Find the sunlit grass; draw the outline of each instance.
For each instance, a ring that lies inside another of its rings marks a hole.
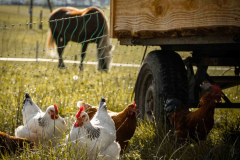
[[[128,104],[132,102],[131,97],[132,92],[137,76],[138,68],[127,68],[127,73],[125,67],[116,67],[111,69],[109,73],[97,72],[94,65],[85,65],[85,71],[79,72],[76,66],[72,64],[66,69],[58,69],[56,63],[32,62],[0,62],[1,74],[1,78],[0,83],[1,87],[0,94],[0,117],[4,117],[0,119],[0,130],[14,136],[14,130],[17,126],[22,125],[22,117],[21,113],[23,97],[27,91],[40,108],[45,111],[47,107],[55,103],[58,105],[60,115],[65,118],[68,128],[66,134],[68,134],[73,124],[78,109],[76,105],[78,101],[82,100],[90,104],[98,105],[100,99],[103,95],[107,101],[108,109],[115,111],[120,111],[125,108]],[[138,119],[138,125],[134,137],[130,140],[130,144],[122,159],[167,159],[172,158],[193,159],[221,159],[225,155],[214,155],[219,151],[225,154],[229,153],[235,156],[237,152],[232,153],[231,148],[236,148],[232,144],[228,144],[224,138],[228,133],[239,131],[239,109],[216,109],[215,119],[217,123],[210,133],[206,142],[201,142],[198,144],[192,141],[187,144],[177,144],[176,138],[172,132],[166,133],[162,128],[161,123],[157,125],[156,123]],[[21,154],[19,158],[37,159],[40,157],[47,157],[50,159],[65,158],[74,157],[76,153],[69,149],[65,144],[65,135],[59,142],[60,146],[49,150],[41,146],[37,146],[33,153],[27,151]],[[234,94],[236,89],[229,90],[227,93]],[[17,158],[14,155],[12,159]]]

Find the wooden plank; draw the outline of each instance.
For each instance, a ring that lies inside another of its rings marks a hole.
[[[235,41],[234,38],[236,36],[227,35],[229,36],[196,36],[176,37],[164,37],[152,38],[144,39],[133,37],[129,37],[119,38],[120,42],[120,45],[146,45],[157,46],[161,46],[162,50],[186,51],[201,51],[205,50],[212,51],[221,51],[220,53],[218,52],[213,52],[219,57],[221,52],[226,51],[232,50],[236,51],[240,51],[240,48],[239,41]],[[221,57],[226,57],[226,55],[222,56],[221,54]]]
[[[199,65],[203,66],[201,65],[210,66],[240,66],[240,59],[236,57],[219,57],[211,58],[207,58],[203,57],[205,58],[192,58],[192,63],[195,65]],[[236,77],[238,76],[234,77],[237,79]]]
[[[239,42],[234,41],[234,36],[232,35],[228,35],[230,36],[196,36],[178,37],[163,37],[147,39],[143,39],[134,37],[121,38],[122,42],[128,43],[125,41],[129,41],[129,44],[127,45],[171,45],[180,45],[187,44],[185,45],[194,44],[225,44],[238,43],[239,45]]]
[[[178,37],[185,36],[208,35],[219,35],[240,34],[240,0],[130,0],[114,0],[114,7],[112,16],[111,20],[113,20],[114,24],[112,27],[114,33],[118,38],[131,37],[149,38],[164,37]]]
[[[114,28],[115,22],[114,24],[115,20],[114,22],[115,13],[114,10],[115,12],[115,5],[114,0],[110,0],[110,37],[113,38],[117,38],[115,34],[114,33]]]

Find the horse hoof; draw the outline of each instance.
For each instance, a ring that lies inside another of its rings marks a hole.
[[[99,71],[103,72],[108,73],[107,69],[102,69]]]
[[[79,69],[79,71],[83,71],[83,66],[84,65],[80,64]]]
[[[60,64],[62,65],[58,65],[58,68],[63,69],[65,69],[66,68],[64,64]]]
[[[65,67],[58,67],[61,69],[66,69],[68,67],[63,66]]]
[[[58,66],[58,68],[62,69],[66,69],[68,67],[62,66]]]
[[[97,69],[98,71],[108,73],[108,69],[104,68],[102,68],[98,67]]]
[[[79,68],[79,71],[83,71],[83,68]]]

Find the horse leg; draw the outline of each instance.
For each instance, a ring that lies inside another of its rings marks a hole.
[[[63,37],[59,37],[58,43],[57,43],[59,58],[59,62],[58,67],[61,68],[65,68],[65,65],[63,61],[63,55],[62,57],[65,46],[64,45],[64,38]],[[67,45],[68,41],[69,40],[65,40],[66,44],[65,45]]]
[[[82,50],[80,63],[79,67],[80,71],[83,71],[83,61],[85,57],[85,53],[87,48],[88,43],[83,43],[82,46]]]

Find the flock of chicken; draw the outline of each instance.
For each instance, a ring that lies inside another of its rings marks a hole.
[[[123,111],[118,113],[107,110],[105,99],[101,97],[99,107],[92,106],[80,100],[77,104],[79,110],[76,115],[76,120],[72,127],[70,134],[66,136],[66,143],[76,147],[85,148],[87,152],[86,157],[91,159],[95,159],[95,157],[107,159],[119,159],[120,152],[122,154],[128,145],[128,142],[134,134],[136,127],[137,120],[136,117],[136,106],[135,102],[127,106]],[[56,144],[63,135],[67,128],[65,121],[59,114],[57,105],[53,105],[47,108],[45,113],[34,103],[28,93],[26,93],[23,103],[23,108],[22,112],[23,118],[23,125],[15,129],[15,137],[8,136],[8,135],[0,131],[0,150],[2,154],[7,151],[10,153],[15,153],[19,148],[23,148],[23,142],[29,144],[30,148],[34,148],[34,143],[40,143],[48,146],[52,143]],[[176,134],[178,138],[186,138],[190,136],[192,138],[197,138],[200,140],[204,140],[213,127],[214,121],[214,110],[216,103],[221,100],[222,92],[221,88],[216,85],[212,85],[212,90],[203,96],[200,101],[198,110],[194,112],[190,112],[188,108],[175,99],[170,99],[166,101],[166,111]],[[11,141],[19,145],[11,145]]]
[[[70,144],[75,147],[76,146],[80,148],[85,148],[87,152],[85,156],[91,159],[95,159],[97,156],[99,160],[104,157],[104,159],[119,159],[120,152],[123,153],[128,144],[128,142],[132,137],[135,131],[137,121],[136,118],[136,106],[135,102],[127,106],[123,111],[118,113],[107,110],[105,99],[102,97],[98,108],[80,101],[77,104],[79,110],[76,115],[76,120],[72,127],[70,134],[66,136],[66,144]],[[67,130],[67,126],[63,118],[59,114],[57,105],[53,105],[47,108],[45,113],[35,104],[28,93],[26,93],[24,98],[22,111],[23,121],[23,125],[15,129],[15,137],[11,137],[4,133],[0,134],[6,137],[1,137],[0,145],[7,150],[14,153],[17,151],[17,147],[22,149],[24,140],[26,144],[31,144],[29,148],[33,149],[34,145],[40,143],[47,147],[57,143],[59,140]],[[9,144],[8,140],[16,141],[14,150],[11,146],[5,146]],[[21,145],[16,146],[20,141]],[[5,153],[2,149],[0,153]]]

